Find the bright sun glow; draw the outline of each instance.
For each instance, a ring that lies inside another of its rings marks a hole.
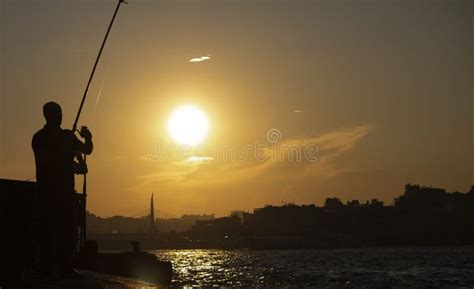
[[[200,144],[204,139],[207,135],[209,128],[209,124],[208,120],[206,116],[202,111],[195,107],[191,106],[184,106],[177,109],[172,115],[168,122],[167,127],[168,131],[171,136],[177,143],[181,144],[194,146]]]

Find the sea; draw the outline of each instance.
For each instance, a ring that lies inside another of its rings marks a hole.
[[[200,287],[314,287],[337,288],[359,288],[363,287],[382,288],[474,288],[474,246],[460,246],[458,247],[404,247],[341,249],[307,250],[163,250],[149,251],[163,260],[172,262],[174,272],[172,288]]]

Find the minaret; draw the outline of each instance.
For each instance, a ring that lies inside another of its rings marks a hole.
[[[149,234],[153,236],[156,235],[157,231],[155,224],[155,220],[154,207],[153,192],[151,196],[150,211],[150,221]]]

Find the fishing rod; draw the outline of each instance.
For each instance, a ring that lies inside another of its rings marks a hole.
[[[109,25],[103,41],[96,59],[91,73],[83,95],[73,126],[72,130],[75,132],[77,128],[77,126],[87,95],[94,75],[104,47],[106,42],[112,26],[114,22],[119,9],[122,3],[128,4],[129,3],[124,0],[118,0],[118,2],[112,18]]]
[[[77,126],[88,92],[98,64],[110,32],[115,19],[119,9],[122,3],[129,4],[124,0],[118,0],[118,2],[111,20],[108,27],[104,38],[97,56],[89,78],[81,100],[81,102],[75,119],[72,130],[74,133],[77,129]],[[86,227],[85,229],[86,222],[85,217],[86,219],[86,208],[87,186],[87,172],[85,172],[83,176],[83,188],[82,192],[83,194],[83,206],[82,206],[84,210],[82,224],[83,222],[83,227],[81,230],[80,242],[84,242],[87,240],[86,235]],[[86,157],[84,154],[84,163],[86,163]]]

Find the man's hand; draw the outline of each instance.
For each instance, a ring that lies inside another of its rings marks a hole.
[[[80,136],[87,140],[91,140],[92,139],[92,135],[90,131],[86,126],[82,126],[79,135],[80,133]]]
[[[77,151],[74,151],[74,156],[77,161],[74,161],[74,173],[76,174],[80,174],[84,175],[88,173],[88,170],[87,165],[84,160],[81,153]]]
[[[72,138],[74,150],[75,150],[83,154],[87,155],[91,154],[92,150],[93,150],[92,135],[88,128],[84,126],[82,126],[80,132],[79,130],[79,135],[86,140],[83,142],[80,140],[78,138],[75,134],[72,134]]]

